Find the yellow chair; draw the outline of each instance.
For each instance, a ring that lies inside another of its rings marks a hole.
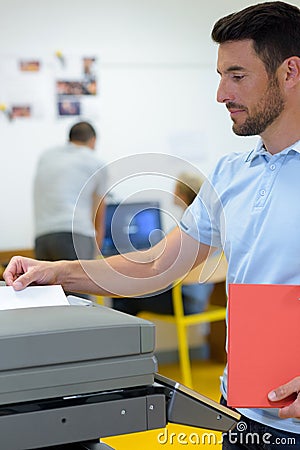
[[[199,266],[192,270],[184,277],[173,285],[172,290],[172,298],[174,311],[174,315],[166,315],[143,311],[138,315],[150,321],[156,319],[170,323],[176,324],[179,358],[182,377],[182,382],[187,386],[192,388],[192,380],[191,367],[188,342],[188,327],[192,325],[225,320],[226,316],[226,307],[210,304],[206,310],[200,313],[188,315],[184,315],[183,301],[182,296],[182,285],[193,284],[200,282],[204,282],[217,283],[225,280],[227,272],[227,262],[223,254],[218,254],[207,259],[205,263],[200,264]]]
[[[103,296],[95,295],[94,298],[95,298],[95,302],[100,305],[105,305],[105,300]]]

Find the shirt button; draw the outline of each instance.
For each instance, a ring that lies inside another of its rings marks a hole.
[[[271,164],[270,166],[270,170],[273,170],[271,171],[275,170],[276,166],[275,164]]]
[[[266,192],[263,188],[261,191],[260,189],[260,195],[263,196],[267,193]]]

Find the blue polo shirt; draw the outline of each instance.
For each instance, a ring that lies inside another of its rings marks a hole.
[[[300,240],[299,235],[300,213],[300,140],[277,154],[272,155],[266,151],[260,139],[256,148],[249,153],[233,153],[225,156],[221,159],[208,179],[204,184],[199,194],[184,214],[181,221],[181,229],[194,238],[201,242],[224,250],[228,263],[227,283],[272,284],[300,284]],[[296,419],[278,419],[278,409],[256,409],[238,409],[241,413],[252,419],[270,426],[295,433],[300,433],[300,421]],[[225,369],[222,379],[221,389],[226,399],[227,370]]]

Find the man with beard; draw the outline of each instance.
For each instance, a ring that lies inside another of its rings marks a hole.
[[[261,135],[256,147],[247,153],[231,153],[220,160],[191,206],[186,210],[178,227],[149,251],[116,256],[103,261],[49,262],[40,262],[20,257],[13,257],[4,275],[7,284],[19,290],[32,283],[45,284],[61,284],[69,290],[75,289],[111,296],[134,296],[163,288],[206,259],[212,250],[223,248],[228,261],[228,283],[271,284],[300,284],[300,243],[298,228],[300,221],[300,211],[298,207],[300,188],[300,9],[284,2],[267,2],[251,6],[218,20],[212,31],[212,38],[219,44],[217,69],[221,79],[216,99],[227,106],[233,123],[233,132],[240,136]],[[300,395],[292,404],[279,410],[273,409],[242,409],[243,420],[247,425],[247,431],[270,438],[266,443],[261,439],[255,448],[273,449],[276,442],[276,449],[300,448]],[[278,400],[300,391],[300,376],[269,394],[270,400]],[[224,437],[223,449],[254,449],[253,443],[248,444],[237,438],[234,443]],[[227,372],[225,368],[221,389],[225,401],[227,389]],[[273,255],[279,255],[277,261]]]

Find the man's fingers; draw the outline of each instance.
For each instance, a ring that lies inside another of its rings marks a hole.
[[[25,288],[27,286],[26,282],[25,285],[22,280],[21,281],[19,277],[17,280],[12,283],[12,287],[17,291],[19,291]]]
[[[274,401],[278,401],[283,399],[291,395],[300,391],[300,377],[295,378],[289,382],[277,388],[270,392],[269,392],[268,396],[269,400]]]
[[[7,285],[12,287],[16,290],[22,290],[30,284],[35,281],[33,275],[30,270],[32,260],[30,258],[26,258],[18,256],[14,256],[10,261],[6,269],[3,274],[4,279]]]
[[[13,257],[6,268],[3,274],[3,277],[7,285],[9,286],[13,285],[14,282],[19,275],[20,271],[18,267],[19,267],[19,262],[18,257]]]
[[[286,407],[281,408],[279,411],[279,417],[283,419],[288,418],[300,418],[300,396],[298,395],[297,399],[290,405]]]

